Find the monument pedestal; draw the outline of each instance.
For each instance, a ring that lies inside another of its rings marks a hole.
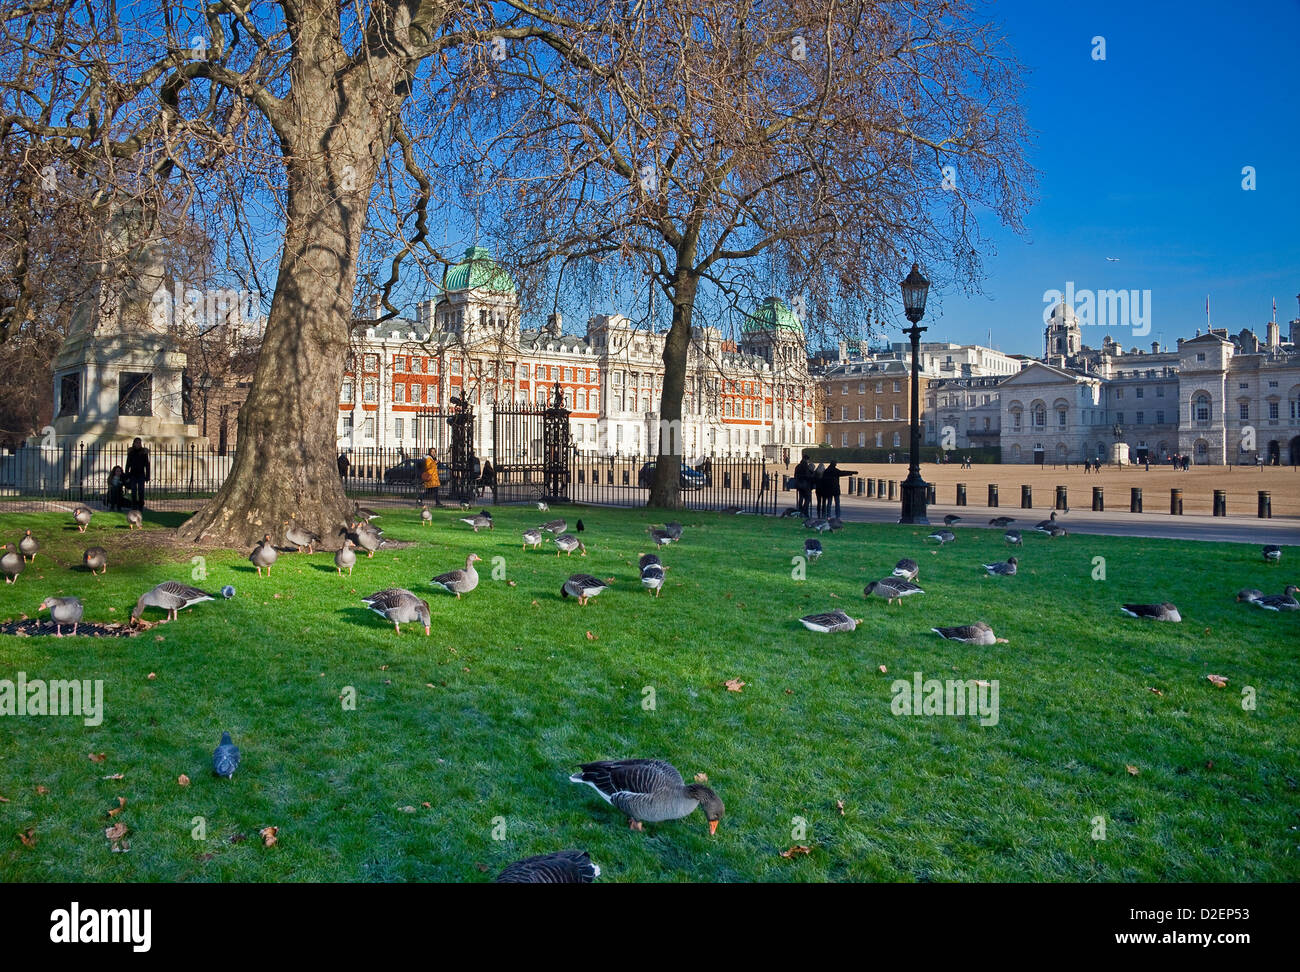
[[[1111,463],[1115,465],[1122,466],[1130,464],[1130,452],[1128,444],[1123,442],[1115,442],[1111,448]]]

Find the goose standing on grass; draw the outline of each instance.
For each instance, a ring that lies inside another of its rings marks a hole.
[[[704,812],[711,834],[716,833],[718,823],[725,811],[723,803],[714,791],[702,783],[685,784],[680,772],[665,760],[630,759],[626,760],[592,762],[580,765],[580,771],[570,777],[570,782],[589,784],[609,803],[627,815],[631,830],[643,831],[643,821],[652,823],[684,818],[700,807]]]
[[[25,562],[12,543],[3,546],[4,553],[0,558],[0,570],[5,576],[6,583],[15,583],[18,576],[25,567]]]
[[[342,577],[343,567],[347,569],[348,576],[350,576],[357,561],[354,544],[351,538],[345,538],[341,547],[335,554],[334,559],[337,573]]]
[[[262,568],[266,569],[266,576],[270,577],[271,567],[278,558],[278,553],[272,544],[270,535],[266,534],[263,539],[255,547],[248,558],[257,570],[258,576],[262,576]]]
[[[83,556],[83,564],[91,571],[92,575],[97,572],[102,573],[106,573],[107,567],[107,554],[103,547],[94,546],[84,551]]]
[[[421,505],[421,514],[420,514],[422,525],[427,526],[431,525],[432,518],[432,514],[427,504],[423,503]]]
[[[476,534],[480,528],[492,530],[494,527],[492,519],[481,514],[475,514],[469,517],[460,518],[460,522],[464,522],[471,526]]]
[[[962,517],[952,514],[948,514],[943,517],[945,526],[951,526],[961,521]]]
[[[374,553],[383,546],[385,542],[382,531],[367,522],[358,521],[353,524],[353,531],[358,549],[365,549],[368,558],[373,558]]]
[[[549,512],[549,506],[547,502],[543,500],[539,500],[536,505],[539,512]]]
[[[841,518],[836,516],[826,517],[826,522],[827,528],[831,531],[837,531],[843,528],[843,522]]]
[[[579,606],[585,606],[588,600],[597,596],[609,586],[606,582],[587,574],[573,574],[562,585],[561,592],[562,598],[577,597]]]
[[[84,507],[77,507],[73,512],[73,517],[79,532],[84,533],[90,522],[94,512]]]
[[[659,564],[650,564],[641,571],[641,582],[646,589],[656,597],[660,596],[665,578],[665,568]]]
[[[72,635],[76,635],[78,626],[83,614],[83,606],[81,600],[75,597],[51,597],[44,598],[38,609],[38,614],[43,610],[48,609],[56,626],[56,637],[62,637],[61,630],[62,625],[69,624],[73,625]]]
[[[1262,551],[1264,562],[1280,562],[1282,551],[1280,545],[1274,544],[1263,545]]]
[[[1022,535],[1020,530],[1011,529],[1004,532],[1004,539],[1009,545],[1016,546],[1022,546],[1023,542]]]
[[[1256,598],[1252,603],[1261,608],[1272,611],[1292,611],[1300,609],[1300,601],[1295,596],[1300,590],[1296,585],[1288,585],[1283,594],[1265,595]]]
[[[464,594],[471,592],[479,585],[479,575],[473,564],[482,560],[476,553],[472,553],[467,556],[464,568],[446,572],[435,577],[431,580],[431,584],[440,587],[449,592],[455,594],[458,599]]]
[[[925,539],[935,540],[941,546],[949,542],[955,541],[956,537],[952,531],[946,529],[933,532]]]
[[[901,577],[890,576],[870,583],[864,589],[864,597],[876,596],[885,599],[891,605],[905,597],[926,593],[919,586]]]
[[[582,556],[586,557],[586,549],[584,544],[573,534],[564,533],[554,538],[554,542],[557,548],[557,558],[561,552],[571,555],[574,551],[580,549]]]
[[[371,509],[363,507],[357,506],[354,512],[356,520],[364,520],[368,522],[380,517],[379,513]]]
[[[587,852],[572,850],[531,857],[510,864],[494,879],[494,883],[541,883],[564,884],[592,883],[601,873],[599,866],[592,862]]]
[[[562,518],[558,518],[547,522],[541,525],[540,530],[556,535],[564,533],[567,527],[567,521]]]
[[[213,755],[213,771],[216,776],[231,779],[241,760],[240,750],[233,744],[229,731],[223,731],[221,740]]]
[[[1178,610],[1172,603],[1165,602],[1153,604],[1128,604],[1122,605],[1121,610],[1126,615],[1137,618],[1145,618],[1158,621],[1181,622],[1181,616]]]
[[[33,563],[36,555],[40,548],[39,544],[33,535],[30,529],[27,529],[18,544],[18,549],[25,562],[29,560]]]
[[[1006,562],[1002,562],[985,564],[983,566],[989,576],[1015,576],[1017,572],[1017,568],[1018,562],[1015,556],[1009,558]]]
[[[676,521],[670,521],[664,525],[664,532],[668,534],[674,541],[680,540],[683,533],[683,527],[681,523]]]
[[[532,546],[535,550],[543,541],[542,533],[539,529],[531,528],[523,531],[522,535],[523,549],[526,550],[528,546]]]
[[[850,632],[854,631],[861,620],[850,617],[844,610],[834,610],[803,616],[799,620],[808,630],[820,633],[827,633]]]
[[[137,509],[131,509],[126,512],[125,517],[128,524],[128,529],[131,530],[138,528],[143,530],[143,521],[142,512]]]
[[[286,528],[284,535],[287,543],[296,547],[300,554],[305,547],[308,554],[314,553],[314,547],[320,543],[320,537],[314,533],[289,521],[285,521]]]
[[[919,566],[917,562],[910,558],[902,558],[896,565],[892,572],[893,576],[901,578],[908,581],[915,581],[919,573]]]
[[[990,520],[989,523],[990,527],[1003,528],[1008,527],[1011,523],[1015,522],[1015,517],[999,516]]]
[[[973,624],[949,627],[937,627],[930,629],[946,640],[951,640],[974,645],[991,645],[997,643],[1008,643],[1008,639],[996,637],[992,629],[987,623],[980,621]]]
[[[131,621],[137,621],[146,609],[152,607],[167,611],[169,620],[176,620],[179,610],[191,607],[195,604],[215,599],[211,594],[186,584],[174,581],[164,581],[140,597],[131,615]]]
[[[643,572],[648,566],[655,565],[662,566],[662,562],[656,554],[641,554],[639,557],[638,566],[639,570]]]
[[[821,541],[816,538],[807,538],[804,542],[804,554],[809,562],[816,562],[822,555],[824,551]]]
[[[1046,533],[1050,531],[1052,527],[1056,525],[1057,512],[1053,511],[1050,515],[1049,519],[1041,521],[1033,528],[1037,531]]]
[[[664,546],[673,542],[672,538],[664,531],[656,528],[651,527],[647,529],[651,540],[658,546]]]
[[[417,622],[423,625],[427,637],[431,631],[431,615],[428,603],[406,589],[391,588],[376,592],[361,599],[373,611],[394,624],[396,632],[400,635],[400,624]]]

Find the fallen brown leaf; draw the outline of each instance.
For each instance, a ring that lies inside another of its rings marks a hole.
[[[431,803],[427,801],[426,801],[421,804],[423,808],[427,809],[431,809]]]
[[[35,792],[39,795],[46,795],[50,792],[47,786],[41,785],[37,785],[35,788]]]
[[[790,859],[800,854],[811,854],[811,848],[803,845],[795,845],[784,851],[780,852],[780,856],[784,858]]]
[[[155,680],[157,676],[155,672],[150,672],[147,676],[147,680]]]
[[[187,775],[181,774],[177,780],[178,785],[184,787],[190,785],[190,779]]]
[[[1207,674],[1206,679],[1217,687],[1224,688],[1227,684],[1227,679],[1223,676],[1212,674]]]
[[[1140,771],[1138,767],[1133,765],[1126,765],[1126,770],[1128,774],[1134,776],[1138,776]]]
[[[108,810],[108,816],[111,818],[121,813],[124,809],[127,802],[125,797],[117,797],[118,802],[118,806]]]
[[[703,772],[695,773],[694,782],[699,783],[707,783],[708,779],[707,774]]]
[[[843,800],[836,800],[836,807],[839,811],[842,816],[845,815],[845,806]]]
[[[5,803],[10,802],[9,798],[1,796],[0,797],[0,803]]]
[[[106,759],[106,754],[102,753],[89,753],[88,758],[95,763],[103,763]]]
[[[597,640],[597,636],[593,634],[591,630],[586,631],[586,636],[587,640],[592,641]]]
[[[389,666],[388,664],[385,664],[380,666],[380,671],[384,671],[388,670]]]
[[[123,822],[120,821],[105,829],[105,837],[111,841],[119,841],[125,836],[129,829]]]
[[[1158,696],[1163,696],[1164,693],[1159,689],[1154,687],[1149,687],[1148,691]]]
[[[485,873],[489,871],[490,869],[488,865],[480,862],[476,862],[475,865],[480,872]]]
[[[124,778],[124,774],[119,772],[120,773],[113,774],[106,776],[102,777],[102,779],[107,780],[120,780]]]
[[[507,582],[508,586],[513,588],[517,586],[516,582],[512,580],[508,580]]]
[[[269,826],[259,831],[259,836],[261,836],[266,847],[275,846],[278,842],[278,826]]]
[[[730,691],[739,693],[747,683],[738,678],[732,678],[723,683],[727,690]]]
[[[36,844],[37,840],[35,833],[34,827],[28,827],[25,831],[16,833],[19,839],[27,848],[33,848]]]
[[[886,666],[882,664],[882,665],[878,666],[881,673],[887,673],[887,668]]]

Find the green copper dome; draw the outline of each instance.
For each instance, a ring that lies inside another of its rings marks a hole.
[[[480,289],[498,293],[514,294],[516,290],[514,283],[509,276],[492,258],[489,250],[483,247],[471,246],[464,253],[461,261],[446,271],[443,283],[444,292],[452,292]]]
[[[754,311],[746,315],[741,325],[742,334],[762,331],[782,329],[802,333],[802,327],[796,315],[778,297],[769,297]]]

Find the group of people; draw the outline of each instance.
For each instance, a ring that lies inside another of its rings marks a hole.
[[[128,506],[141,511],[144,507],[144,487],[150,478],[151,472],[149,452],[143,445],[141,437],[136,437],[127,452],[125,469],[121,464],[113,466],[109,473],[107,503],[108,508],[113,511],[120,511]],[[129,501],[126,496],[127,491],[131,492]]]
[[[856,471],[839,469],[836,461],[824,465],[819,463],[815,468],[806,455],[795,468],[793,483],[798,499],[798,510],[804,517],[810,517],[812,499],[815,493],[817,504],[817,517],[823,517],[832,515],[840,517],[841,478],[856,475]]]

